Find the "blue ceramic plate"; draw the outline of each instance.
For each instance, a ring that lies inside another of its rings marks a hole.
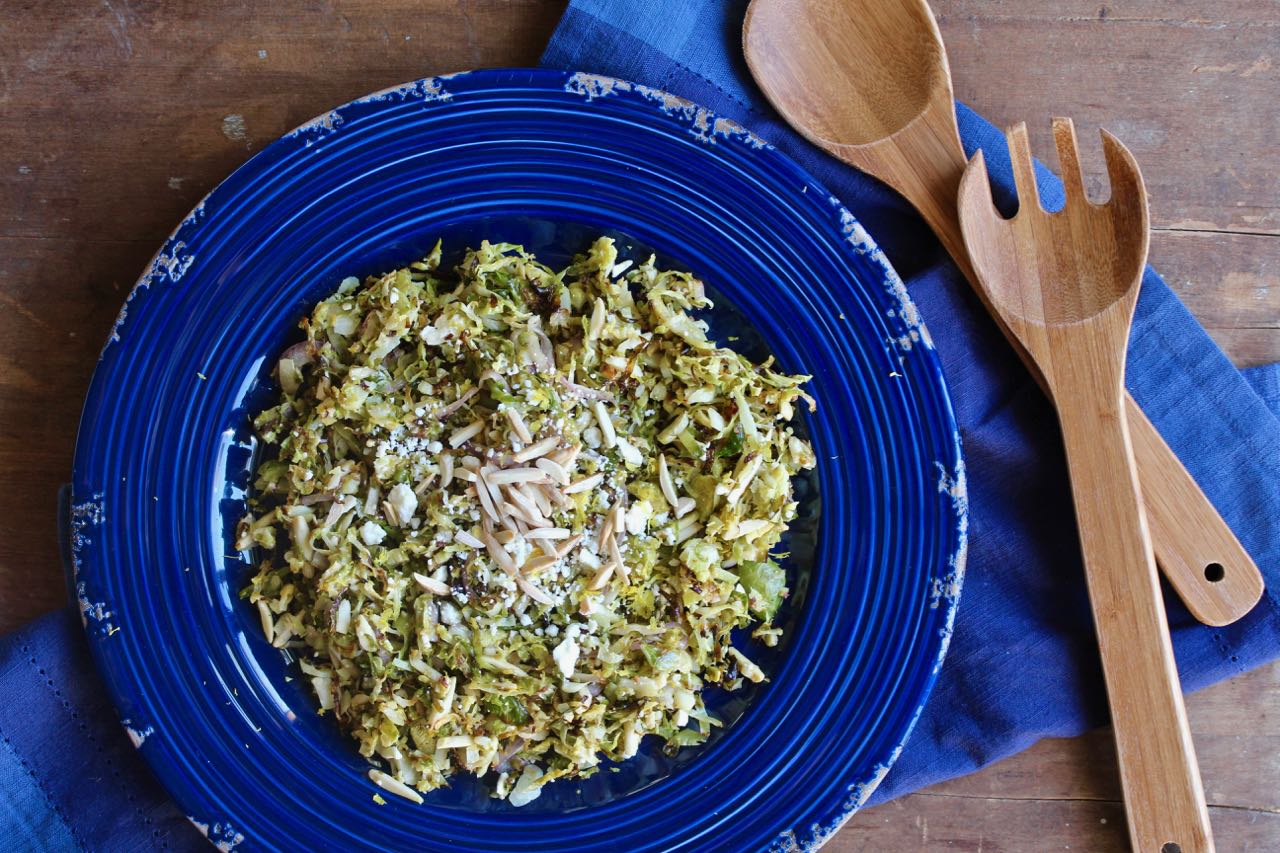
[[[790,160],[738,126],[668,94],[613,79],[543,70],[497,70],[419,81],[350,103],[290,133],[237,170],[180,225],[134,290],[101,357],[82,417],[74,471],[73,550],[79,596],[93,650],[134,741],[191,819],[219,844],[254,849],[569,851],[806,848],[822,843],[866,799],[898,753],[932,685],[947,643],[963,567],[965,524],[963,464],[943,379],[924,327],[897,277],[853,216]],[[439,236],[456,253],[486,237],[523,243],[552,264],[565,260],[599,233],[612,234],[629,254],[657,253],[661,264],[697,271],[716,293],[711,332],[756,356],[772,351],[785,371],[810,373],[818,411],[803,420],[820,462],[814,475],[797,483],[802,513],[789,542],[792,596],[780,617],[785,642],[760,659],[771,681],[743,693],[710,697],[727,726],[710,743],[667,757],[650,741],[638,757],[585,780],[557,782],[522,810],[488,798],[483,785],[462,777],[418,806],[394,797],[376,805],[364,760],[316,706],[293,665],[263,641],[255,612],[237,597],[252,567],[230,544],[258,451],[248,425],[249,413],[272,395],[270,367],[306,311],[346,276],[378,273],[420,257]]]

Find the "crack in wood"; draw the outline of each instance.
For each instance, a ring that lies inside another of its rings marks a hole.
[[[1038,796],[1012,796],[965,794],[928,791],[921,791],[908,795],[915,797],[1000,802],[1053,803],[1088,803],[1123,807],[1123,800],[1102,797]],[[1254,806],[1209,802],[1208,807],[1212,809],[1220,809],[1271,815],[1280,815],[1280,807]]]
[[[1254,237],[1280,237],[1280,231],[1243,230],[1227,228],[1193,228],[1162,226],[1151,226],[1152,233],[1164,234],[1213,235]]]

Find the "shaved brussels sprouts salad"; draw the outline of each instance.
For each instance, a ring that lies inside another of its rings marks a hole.
[[[619,260],[613,241],[602,237],[565,269],[555,272],[516,245],[484,242],[451,270],[441,268],[441,245],[422,261],[365,282],[350,278],[300,322],[307,339],[283,352],[276,367],[280,400],[254,419],[267,451],[235,546],[266,555],[243,594],[257,609],[268,641],[294,652],[320,703],[376,765],[369,778],[382,789],[416,801],[460,771],[492,776],[494,795],[523,806],[551,780],[592,775],[603,759],[627,760],[650,734],[672,749],[703,742],[718,723],[705,708],[701,690],[710,684],[731,690],[766,676],[734,640],[735,628],[770,646],[781,633],[771,622],[787,592],[787,578],[770,553],[796,512],[790,477],[815,463],[812,448],[788,426],[798,404],[815,405],[801,387],[809,377],[784,375],[715,344],[691,311],[710,306],[700,281],[689,274]]]

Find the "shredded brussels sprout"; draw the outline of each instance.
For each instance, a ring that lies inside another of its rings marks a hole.
[[[771,622],[787,592],[785,574],[769,555],[795,513],[790,477],[814,464],[813,450],[788,427],[807,377],[781,375],[707,339],[707,327],[688,312],[710,306],[699,280],[688,274],[618,261],[613,241],[602,238],[562,272],[551,271],[517,245],[483,243],[450,272],[441,271],[439,243],[426,259],[364,283],[349,277],[301,323],[307,339],[285,351],[277,363],[280,402],[256,416],[254,427],[271,452],[259,469],[250,514],[239,523],[237,547],[268,553],[243,595],[257,607],[268,641],[295,650],[322,708],[358,741],[362,755],[383,761],[369,776],[382,789],[418,801],[457,772],[496,773],[494,795],[523,806],[550,780],[592,774],[602,759],[629,759],[646,735],[657,735],[671,749],[702,742],[719,722],[706,711],[700,690],[710,684],[732,690],[766,676],[733,641],[735,628],[773,646],[781,633]]]

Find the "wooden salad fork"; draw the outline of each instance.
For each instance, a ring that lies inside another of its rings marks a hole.
[[[917,209],[968,279],[976,285],[956,216],[956,192],[966,161],[958,133],[948,60],[938,27],[925,0],[752,0],[743,25],[743,50],[751,73],[770,102],[795,130],[837,158],[890,185]],[[1206,625],[1225,625],[1240,618],[1257,604],[1264,589],[1260,572],[1231,530],[1138,405],[1126,394],[1126,408],[1157,556],[1168,580],[1193,614]]]
[[[1015,218],[1006,221],[995,207],[981,151],[964,171],[959,190],[959,216],[964,243],[990,304],[1039,368],[1055,405],[1064,438],[1087,581],[1104,670],[1133,848],[1140,853],[1204,853],[1213,849],[1210,826],[1168,630],[1125,413],[1124,376],[1129,331],[1147,255],[1149,235],[1146,195],[1141,174],[1130,152],[1109,133],[1101,132],[1112,196],[1104,205],[1086,199],[1071,120],[1053,119],[1066,200],[1063,211],[1048,214],[1040,204],[1025,124],[1019,124],[1007,133],[1020,206]]]

